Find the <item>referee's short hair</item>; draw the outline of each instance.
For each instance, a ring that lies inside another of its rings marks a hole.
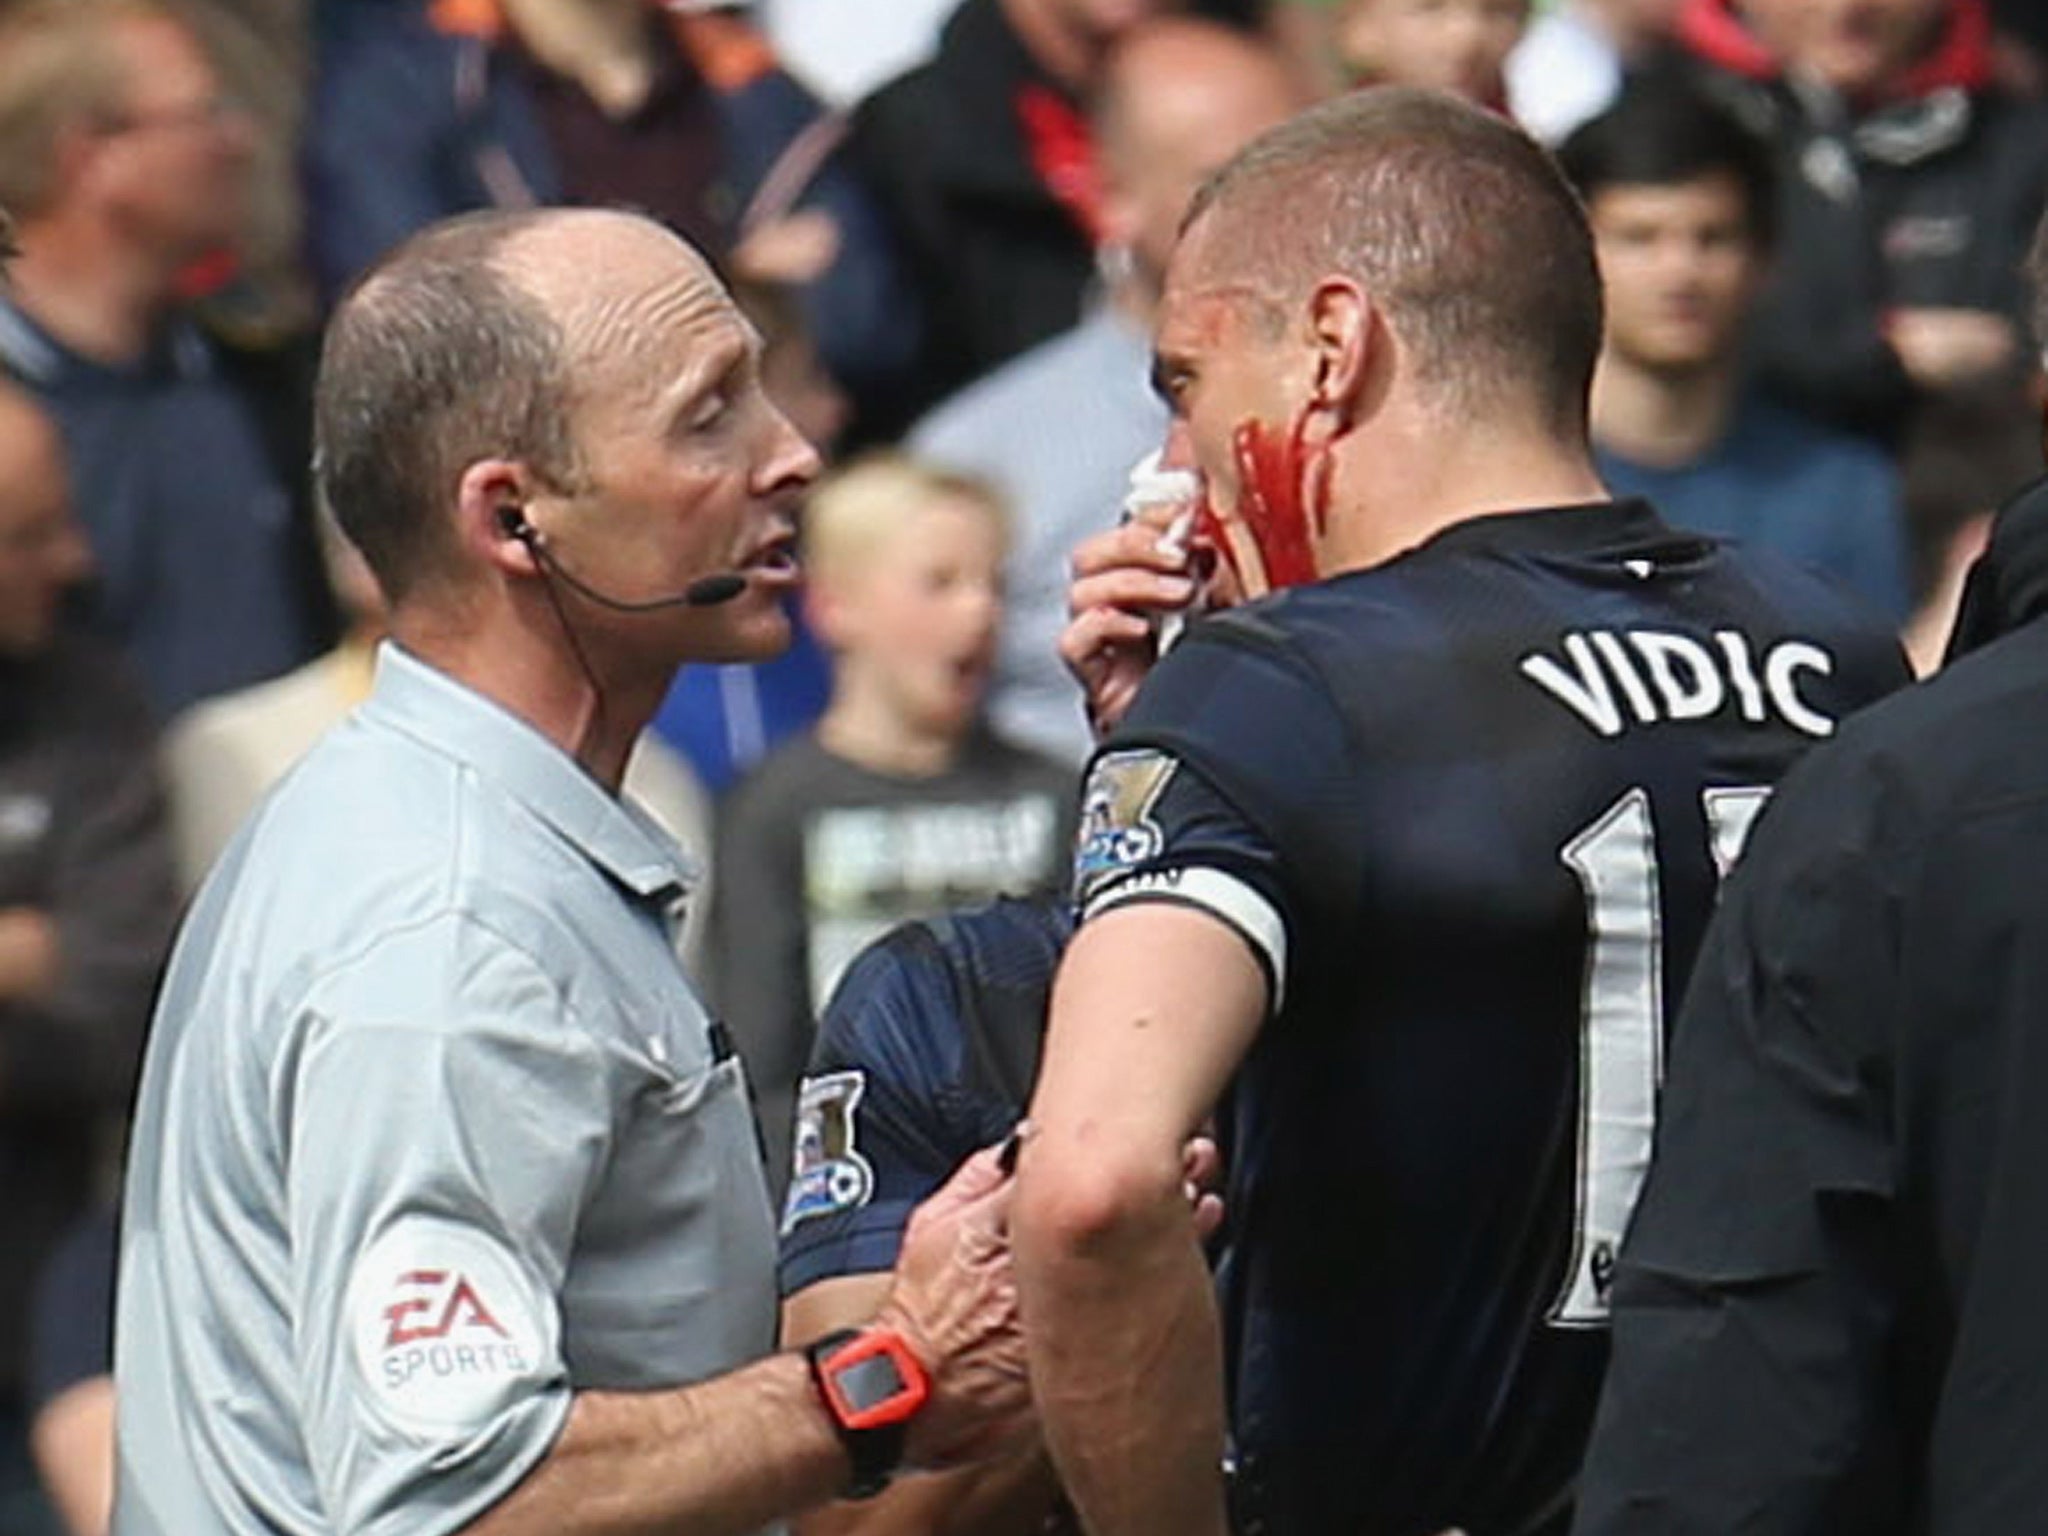
[[[473,213],[437,224],[404,243],[361,278],[339,305],[327,331],[315,393],[315,487],[322,502],[370,566],[388,601],[397,604],[422,583],[455,573],[454,506],[462,473],[486,457],[517,458],[544,480],[566,487],[578,478],[577,448],[569,426],[571,385],[564,335],[554,317],[506,269],[502,256],[516,238],[550,216],[545,210]]]

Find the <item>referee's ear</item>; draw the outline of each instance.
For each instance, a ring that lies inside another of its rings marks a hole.
[[[1324,278],[1313,291],[1308,304],[1309,342],[1314,352],[1314,375],[1307,420],[1325,442],[1343,435],[1366,414],[1372,402],[1381,397],[1393,358],[1391,337],[1379,308],[1356,281],[1338,274]]]

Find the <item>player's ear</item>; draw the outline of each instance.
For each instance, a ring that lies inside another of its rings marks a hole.
[[[1335,276],[1324,279],[1311,295],[1308,308],[1309,341],[1313,352],[1313,372],[1308,418],[1326,440],[1344,433],[1363,413],[1370,392],[1375,363],[1374,344],[1380,330],[1373,301],[1355,281]]]

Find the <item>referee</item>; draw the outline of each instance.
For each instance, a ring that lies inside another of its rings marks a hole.
[[[817,471],[816,455],[762,393],[758,339],[696,253],[650,221],[614,212],[474,215],[419,235],[363,280],[331,324],[318,388],[319,488],[385,588],[393,618],[371,699],[262,804],[200,893],[172,960],[146,1062],[125,1205],[116,1335],[118,1536],[336,1536],[758,1530],[799,1509],[999,1440],[1027,1406],[1001,1222],[1008,1189],[992,1155],[974,1160],[912,1220],[893,1281],[872,1322],[799,1353],[774,1354],[774,1231],[742,1069],[675,962],[672,942],[695,875],[687,857],[616,793],[627,753],[682,662],[763,659],[787,643],[792,500]]]

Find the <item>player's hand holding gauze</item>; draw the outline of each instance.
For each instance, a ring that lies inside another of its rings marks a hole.
[[[1198,594],[1189,549],[1165,536],[1173,517],[1169,508],[1155,507],[1082,543],[1071,556],[1068,624],[1058,642],[1061,659],[1083,688],[1089,718],[1099,735],[1114,727],[1129,707],[1157,656],[1157,616],[1184,610]]]

